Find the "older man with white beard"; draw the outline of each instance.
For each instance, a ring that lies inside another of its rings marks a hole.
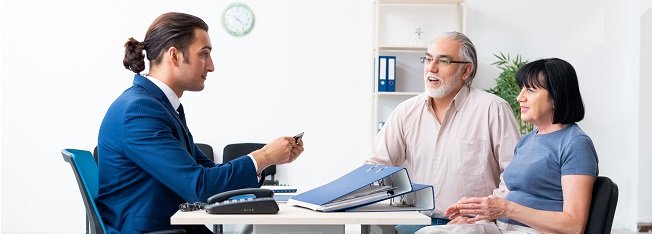
[[[399,104],[386,121],[384,126],[373,140],[372,155],[366,163],[381,164],[406,167],[414,183],[429,184],[435,189],[435,209],[427,214],[432,217],[432,225],[441,225],[449,223],[464,223],[464,216],[454,220],[447,220],[442,211],[463,197],[487,196],[492,194],[501,195],[506,191],[500,177],[512,158],[514,148],[520,136],[514,117],[508,103],[499,97],[475,88],[471,87],[477,66],[477,58],[474,44],[464,34],[457,32],[447,32],[437,37],[430,45],[421,61],[424,65],[424,74],[425,92]],[[400,225],[395,228],[402,233],[412,233],[424,226]]]

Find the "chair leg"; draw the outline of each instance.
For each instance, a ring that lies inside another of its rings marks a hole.
[[[90,234],[90,228],[89,224],[90,220],[89,219],[88,214],[86,214],[86,219],[85,221],[86,227],[85,231],[86,229],[86,234]]]
[[[248,224],[244,226],[240,233],[243,234],[253,234],[253,226],[252,224]]]
[[[223,232],[223,226],[221,225],[213,225],[213,233],[218,234],[222,234]]]

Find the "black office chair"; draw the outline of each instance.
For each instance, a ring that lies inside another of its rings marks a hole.
[[[248,154],[265,146],[265,144],[257,143],[238,143],[234,144],[230,144],[225,147],[223,151],[223,163],[227,163],[227,162],[235,159],[241,156],[248,155]],[[271,165],[263,171],[261,176],[265,177],[270,176],[272,180],[264,180],[262,185],[278,185],[279,183],[274,177],[276,173],[276,165]]]
[[[257,143],[237,143],[231,144],[225,146],[223,150],[222,163],[226,163],[239,157],[247,155],[252,152],[256,150],[260,149],[265,146],[265,144]],[[267,168],[263,171],[261,176],[266,177],[267,175],[271,175],[271,180],[264,180],[262,185],[278,185],[278,181],[273,180],[276,173],[276,169],[275,164]],[[244,226],[242,230],[239,231],[239,233],[253,233],[253,225],[249,224]]]
[[[215,162],[214,155],[214,153],[213,149],[210,145],[202,143],[195,143],[198,147],[205,155],[209,159],[214,162]]]
[[[599,176],[596,180],[593,187],[592,198],[588,219],[584,233],[591,234],[603,233],[607,234],[611,232],[612,224],[618,200],[618,186],[609,177]]]
[[[205,155],[209,159],[214,162],[215,162],[214,153],[212,146],[209,145],[204,143],[195,143],[198,147]],[[223,226],[220,224],[214,224],[213,227],[213,232],[217,234],[219,234],[223,233]]]
[[[93,157],[89,151],[72,149],[65,149],[61,151],[64,161],[68,162],[71,166],[77,181],[84,203],[86,209],[87,217],[90,217],[90,232],[94,234],[102,234],[107,233],[107,231],[97,208],[95,201],[95,199],[98,195],[99,184],[98,182],[99,172],[97,163],[94,162]],[[176,229],[154,232],[149,233],[151,234],[162,234],[185,233],[185,230]]]

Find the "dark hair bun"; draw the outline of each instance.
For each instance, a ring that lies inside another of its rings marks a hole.
[[[145,69],[145,64],[144,60],[145,56],[143,52],[144,48],[144,44],[136,40],[133,37],[128,39],[124,46],[125,46],[125,56],[123,60],[123,64],[125,68],[134,72],[139,73]]]

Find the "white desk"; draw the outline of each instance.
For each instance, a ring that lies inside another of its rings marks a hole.
[[[368,233],[369,229],[368,225],[385,225],[408,224],[414,224],[429,225],[431,221],[430,217],[424,215],[416,211],[386,212],[318,212],[303,208],[291,206],[286,204],[279,204],[280,209],[278,214],[236,215],[217,215],[209,214],[202,210],[190,212],[185,212],[177,211],[171,218],[171,224],[175,225],[202,224],[233,224],[294,225],[333,225],[356,224],[362,225],[362,233]]]

